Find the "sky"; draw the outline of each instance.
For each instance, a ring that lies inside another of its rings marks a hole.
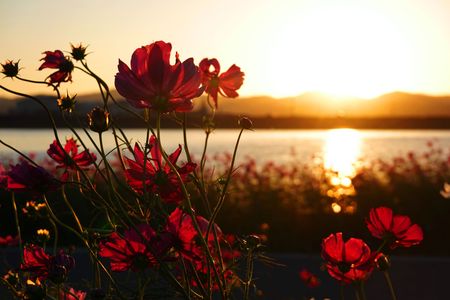
[[[308,0],[226,0],[221,1],[193,0],[140,1],[96,0],[59,1],[41,0],[0,0],[0,62],[20,59],[21,77],[43,81],[51,70],[37,71],[43,51],[60,49],[69,52],[71,43],[89,45],[88,65],[113,87],[119,57],[128,64],[134,49],[161,40],[172,43],[173,51],[178,51],[182,60],[193,56],[197,64],[202,58],[218,58],[223,72],[232,64],[239,65],[246,75],[240,94],[244,96],[268,95],[274,97],[294,96],[311,91],[338,96],[353,96],[367,98],[394,91],[439,95],[450,94],[450,1],[446,0]],[[73,75],[73,84],[62,84],[62,91],[80,94],[97,91],[95,82],[76,70]],[[5,78],[0,80],[0,84],[12,89],[33,93],[50,92],[45,86],[36,86]],[[0,98],[9,96],[0,90]]]

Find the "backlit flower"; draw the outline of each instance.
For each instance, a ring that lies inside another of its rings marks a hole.
[[[119,59],[118,70],[115,79],[115,85],[118,92],[121,95],[132,105],[137,108],[148,108],[162,113],[175,111],[180,112],[190,111],[193,108],[192,99],[200,96],[202,93],[200,74],[198,68],[194,63],[192,57],[182,62],[180,61],[177,53],[175,65],[171,65],[169,61],[172,47],[170,43],[166,43],[162,41],[158,41],[149,45],[136,49],[133,54],[131,60],[131,69]]]
[[[201,73],[202,83],[205,88],[205,92],[210,95],[214,102],[217,109],[218,103],[218,93],[225,97],[234,98],[238,97],[238,93],[236,91],[242,86],[245,74],[241,71],[239,67],[234,64],[224,73],[220,74],[220,65],[217,59],[208,59],[206,58],[201,61],[199,65]]]
[[[423,239],[423,233],[421,227],[416,224],[412,224],[410,219],[408,216],[400,215],[394,215],[392,209],[385,207],[380,207],[370,210],[369,217],[366,221],[367,226],[372,235],[377,238],[385,240],[392,250],[393,249],[399,246],[404,247],[408,247],[419,244]]]
[[[96,155],[93,153],[89,153],[89,151],[85,150],[79,153],[78,148],[77,142],[72,138],[68,138],[70,139],[66,139],[66,143],[63,148],[54,140],[47,151],[47,153],[52,159],[58,163],[57,168],[64,168],[65,170],[63,175],[62,180],[68,180],[68,170],[77,170],[77,166],[82,169],[87,169],[90,165],[94,163],[96,159]]]
[[[120,272],[128,270],[137,271],[141,271],[145,269],[156,265],[157,261],[154,255],[163,256],[163,255],[167,249],[167,247],[163,237],[157,237],[156,233],[150,225],[146,224],[142,224],[137,227],[139,234],[133,229],[126,230],[122,236],[115,232],[110,235],[107,240],[101,242],[99,248],[99,255],[110,260],[111,270]],[[151,250],[148,246],[154,247]]]
[[[71,73],[74,68],[74,66],[70,59],[64,56],[63,52],[59,50],[53,51],[47,51],[43,53],[46,56],[40,60],[44,61],[39,68],[39,70],[46,68],[54,69],[58,69],[57,71],[48,76],[50,85],[56,83],[57,87],[61,82],[71,81]]]
[[[325,261],[326,267],[330,276],[345,283],[351,283],[355,281],[362,281],[367,279],[373,269],[373,258],[370,249],[367,244],[360,239],[352,238],[344,242],[341,232],[335,234],[331,234],[322,241],[322,256]]]
[[[11,191],[18,192],[29,192],[34,193],[41,194],[58,189],[62,184],[51,175],[51,174],[41,167],[32,165],[25,160],[15,166],[11,166],[11,168],[7,174],[8,175],[7,182],[7,189]]]
[[[151,157],[144,158],[144,153],[136,142],[133,153],[135,159],[125,158],[129,168],[125,170],[126,180],[130,186],[139,193],[144,193],[144,187],[147,192],[151,192],[158,195],[167,202],[172,203],[179,203],[183,198],[180,184],[176,175],[162,157],[158,143],[155,136],[152,136],[149,141],[150,153]],[[181,152],[181,146],[178,147],[168,158],[171,163],[177,170],[184,182],[188,182],[188,175],[193,172],[196,166],[194,163],[187,163],[179,167],[176,164]],[[144,166],[144,159],[145,161],[145,169]]]
[[[36,245],[30,245],[25,247],[23,253],[23,262],[20,267],[22,271],[29,272],[35,277],[41,280],[47,279],[47,278],[56,283],[61,283],[65,281],[69,271],[75,266],[75,262],[73,257],[64,253],[62,250],[55,256],[49,255],[45,253],[44,249]]]

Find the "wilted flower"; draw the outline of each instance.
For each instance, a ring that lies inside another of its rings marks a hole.
[[[41,167],[32,165],[27,161],[23,161],[15,166],[11,166],[10,172],[7,172],[8,177],[7,180],[7,189],[12,191],[19,192],[29,192],[43,194],[49,191],[58,189],[62,184],[57,180],[49,173]]]
[[[225,97],[234,98],[238,97],[238,93],[236,91],[240,88],[243,83],[244,78],[244,74],[239,67],[234,64],[224,73],[220,74],[220,65],[217,59],[208,59],[206,58],[201,61],[199,65],[201,73],[202,83],[205,88],[205,92],[210,95],[214,102],[217,109],[218,105],[218,93]]]
[[[304,283],[307,287],[311,288],[315,288],[319,286],[320,286],[320,279],[315,275],[305,268],[304,267],[301,271],[300,269],[299,276],[300,278]]]
[[[1,72],[2,73],[6,76],[4,77],[10,77],[12,78],[17,76],[19,71],[18,61],[14,63],[12,60],[8,60],[3,64],[1,64],[1,65],[3,69]]]
[[[95,154],[91,153],[87,150],[78,153],[78,147],[77,142],[72,138],[68,138],[70,139],[66,139],[66,144],[64,145],[64,149],[54,140],[47,151],[47,154],[54,160],[58,163],[57,168],[64,168],[65,170],[61,180],[68,180],[68,170],[77,170],[77,166],[82,169],[87,169],[90,165],[94,163],[97,158]]]
[[[60,110],[62,111],[66,111],[71,114],[77,101],[75,99],[76,95],[72,97],[71,98],[67,92],[67,95],[65,96],[60,97],[62,98],[57,99],[57,104]]]
[[[370,248],[361,239],[351,238],[348,241],[344,242],[341,232],[335,234],[331,234],[322,241],[322,256],[325,261],[326,267],[330,276],[345,283],[351,283],[355,281],[362,281],[366,280],[373,270],[373,262]]]
[[[190,111],[193,108],[192,99],[200,96],[204,90],[200,87],[201,83],[200,74],[198,68],[194,63],[191,57],[183,62],[180,61],[177,53],[175,65],[171,65],[169,61],[172,47],[170,43],[166,43],[162,41],[158,41],[149,45],[136,49],[133,54],[131,60],[131,69],[119,59],[118,72],[115,78],[115,85],[118,92],[132,105],[137,108],[148,108],[162,113],[175,111],[180,112]]]
[[[157,141],[155,136],[151,136],[149,143],[151,158],[146,158],[144,170],[144,162],[145,156],[139,145],[136,142],[133,153],[134,160],[124,157],[129,167],[125,171],[126,178],[129,185],[135,190],[140,193],[144,193],[144,186],[147,191],[158,195],[164,200],[170,203],[179,203],[182,199],[182,192],[180,184],[176,175],[171,169],[169,165],[164,161]],[[188,182],[188,175],[193,172],[196,166],[194,163],[186,163],[180,167],[176,166],[177,161],[181,153],[181,146],[179,146],[168,158],[172,165],[175,166],[183,181]]]
[[[150,225],[146,224],[142,224],[136,227],[139,231],[139,234],[133,229],[126,230],[122,236],[115,232],[110,235],[107,240],[101,242],[99,246],[99,255],[110,260],[111,270],[120,272],[128,270],[137,271],[141,271],[145,269],[156,265],[157,261],[154,255],[162,256],[167,249],[166,243],[156,235],[156,233]],[[149,245],[154,248],[149,249]]]
[[[35,245],[29,245],[24,248],[23,259],[23,263],[21,266],[21,270],[31,273],[40,280],[46,279],[47,278],[56,283],[61,283],[65,281],[69,271],[75,266],[75,261],[73,257],[66,254],[61,250],[57,255],[53,256],[46,254],[42,247]]]
[[[60,291],[60,295],[59,299],[64,300],[85,300],[87,295],[87,293],[83,291],[75,290],[72,288],[71,287],[68,291],[62,290]]]
[[[40,60],[45,61],[39,68],[40,71],[45,68],[58,69],[58,70],[47,77],[50,79],[49,83],[52,84],[56,83],[57,87],[62,81],[63,82],[71,81],[71,73],[74,68],[74,66],[70,59],[64,56],[63,52],[59,50],[49,51],[43,52],[46,56]]]
[[[87,54],[86,52],[87,46],[85,48],[81,43],[77,46],[73,46],[75,45],[71,44],[71,48],[72,50],[71,52],[72,58],[76,60],[76,61],[80,61],[84,59],[85,58]]]
[[[97,107],[91,110],[92,111],[87,114],[87,118],[88,124],[89,126],[92,131],[100,133],[108,130],[110,125],[110,121],[109,112],[108,112],[101,108]]]
[[[392,209],[385,207],[378,207],[370,211],[369,217],[366,221],[367,226],[372,235],[377,238],[385,240],[392,250],[393,249],[399,246],[404,247],[408,247],[419,244],[423,239],[423,233],[421,227],[416,224],[412,224],[410,219],[408,216],[400,215],[394,215]]]

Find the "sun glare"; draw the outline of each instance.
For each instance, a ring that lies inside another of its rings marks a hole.
[[[273,70],[279,70],[273,73],[272,84],[273,94],[281,96],[298,93],[298,90],[317,91],[338,97],[355,96],[365,98],[370,98],[406,85],[409,79],[405,74],[409,73],[412,57],[412,49],[395,24],[390,22],[388,18],[380,12],[366,9],[334,6],[330,5],[312,10],[307,16],[286,18],[277,29],[277,40],[272,44]],[[280,64],[280,52],[287,61]]]

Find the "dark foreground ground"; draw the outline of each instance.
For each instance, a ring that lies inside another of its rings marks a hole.
[[[254,299],[281,300],[308,300],[339,299],[340,287],[321,267],[322,259],[317,255],[293,254],[274,254],[268,255],[278,263],[286,266],[269,266],[258,262],[255,268],[256,285],[260,291]],[[391,274],[398,300],[433,300],[450,299],[449,289],[450,283],[448,272],[450,268],[450,257],[393,257]],[[391,300],[387,286],[381,273],[375,271],[366,284],[367,300]],[[320,287],[312,289],[307,287],[299,278],[298,271],[305,267],[319,277],[321,281]],[[84,260],[87,264],[87,256],[82,253],[76,253],[77,266],[72,270],[70,280],[75,283],[89,270],[83,270]],[[1,251],[1,274],[5,273],[5,263],[11,266],[17,266],[18,261],[17,252],[12,249],[7,249]],[[345,286],[345,300],[355,299],[354,293],[351,286]],[[0,284],[0,299],[12,299],[4,287]]]

